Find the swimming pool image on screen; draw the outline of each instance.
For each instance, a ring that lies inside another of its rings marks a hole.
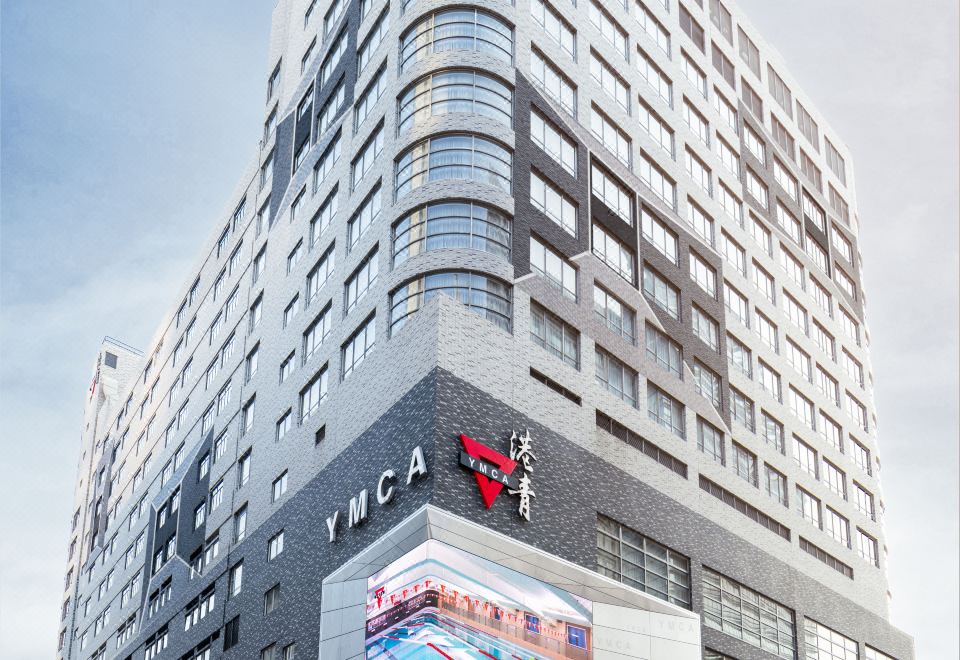
[[[421,658],[446,659],[548,660],[563,658],[582,660],[592,658],[591,643],[592,603],[551,585],[431,539],[368,578],[366,641],[366,658],[371,659],[417,660]]]

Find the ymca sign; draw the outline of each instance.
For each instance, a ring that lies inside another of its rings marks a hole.
[[[359,526],[368,519],[368,509],[369,493],[367,489],[363,489],[357,496],[350,499],[348,507],[348,528],[354,528]],[[386,469],[379,477],[375,492],[377,503],[381,505],[385,505],[392,501],[396,491],[395,486],[397,476],[394,470]],[[413,449],[410,458],[406,480],[406,486],[411,485],[415,478],[421,478],[427,474],[427,467],[422,448],[418,445]],[[329,535],[329,543],[336,541],[342,511],[338,510],[326,519]]]
[[[485,507],[489,509],[505,485],[509,494],[519,496],[518,515],[525,520],[530,520],[531,498],[536,497],[532,487],[532,471],[531,462],[537,460],[532,451],[532,439],[526,429],[521,436],[515,431],[511,434],[509,456],[504,455],[462,433],[459,438],[463,447],[459,456],[459,465],[473,472]]]

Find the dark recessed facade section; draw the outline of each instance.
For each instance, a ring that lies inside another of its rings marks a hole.
[[[515,118],[514,187],[515,209],[512,258],[516,278],[530,273],[530,232],[538,234],[556,250],[568,259],[589,249],[590,244],[589,229],[588,171],[586,147],[574,140],[575,133],[567,127],[566,119],[552,110],[550,103],[543,98],[540,91],[517,70],[514,106]],[[540,171],[545,179],[560,187],[563,193],[577,208],[577,235],[573,236],[531,203],[530,186],[531,173],[534,169]],[[530,138],[531,108],[554,126],[561,130],[563,136],[571,140],[576,148],[576,174],[575,178]]]
[[[187,561],[192,560],[194,551],[203,547],[207,532],[208,498],[210,482],[210,472],[213,461],[212,448],[214,431],[212,428],[204,438],[182,477],[180,485],[181,510],[177,527],[178,547],[178,554]],[[203,507],[202,515],[195,514],[199,507]]]
[[[296,119],[295,114],[291,113],[278,123],[275,134],[274,146],[272,152],[272,177],[270,182],[271,194],[269,200],[271,221],[275,223],[281,202],[289,184],[291,177],[293,157],[293,145]],[[262,184],[261,178],[257,178],[255,187]]]

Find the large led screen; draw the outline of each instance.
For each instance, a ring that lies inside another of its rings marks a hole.
[[[592,659],[591,642],[592,603],[579,597],[518,572],[431,539],[368,578],[366,633],[366,658],[382,660],[456,659],[541,660],[561,658]]]

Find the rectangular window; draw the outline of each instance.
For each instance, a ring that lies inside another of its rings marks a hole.
[[[319,409],[320,403],[326,398],[327,392],[328,371],[325,365],[321,370],[301,391],[299,396],[300,410],[300,421],[302,423]]]
[[[817,365],[817,382],[818,388],[822,394],[838,406],[840,405],[840,393],[838,381],[829,374],[822,366]],[[821,423],[821,433],[825,430]]]
[[[761,74],[759,50],[752,40],[747,36],[743,29],[738,26],[738,46],[740,57],[748,66],[759,79]]]
[[[784,298],[784,308],[787,315],[796,327],[801,330],[804,334],[808,334],[808,317],[806,309],[799,304],[791,295],[785,293]]]
[[[650,268],[645,266],[643,272],[643,293],[674,319],[680,320],[680,295],[679,290]]]
[[[638,376],[637,372],[597,345],[595,349],[596,363],[596,377],[597,383],[615,396],[623,400],[633,407],[637,407],[637,392]]]
[[[365,120],[372,112],[374,107],[382,96],[386,88],[385,77],[386,68],[384,64],[363,92],[360,98],[355,105],[354,116],[354,132],[358,132]]]
[[[633,192],[594,163],[590,167],[590,184],[592,192],[627,224],[633,227]]]
[[[682,3],[678,3],[679,11],[679,20],[681,28],[703,54],[705,51],[705,35],[703,27],[697,22]]]
[[[755,413],[754,402],[737,390],[731,387],[730,390],[730,406],[731,416],[742,424],[751,431],[755,431]]]
[[[622,163],[629,168],[631,164],[631,141],[629,136],[621,129],[602,111],[595,104],[591,106],[591,130],[596,138]]]
[[[857,465],[868,475],[872,475],[872,472],[870,456],[870,450],[858,441],[852,440],[854,460]]]
[[[284,532],[282,530],[268,540],[268,561],[274,559],[282,553],[284,549]]]
[[[849,521],[830,507],[826,506],[826,512],[824,529],[829,534],[839,543],[846,547],[850,547],[850,538]]]
[[[775,143],[778,144],[785,154],[792,160],[796,161],[795,148],[795,143],[794,139],[787,129],[780,122],[772,113],[771,116],[771,128]]]
[[[728,362],[734,369],[750,379],[752,379],[752,355],[750,349],[744,344],[731,335],[728,335],[727,340],[728,358]]]
[[[694,230],[708,245],[713,246],[715,240],[714,221],[701,207],[694,202],[692,198],[688,197],[687,202],[687,222]]]
[[[374,249],[363,261],[351,275],[345,284],[344,313],[348,314],[365,296],[376,282],[378,275],[378,250]]]
[[[711,297],[716,299],[717,288],[716,275],[716,271],[694,252],[690,250],[690,273],[691,279]]]
[[[821,171],[811,159],[801,147],[800,152],[800,159],[801,171],[806,178],[811,182],[818,191],[822,192],[822,175]]]
[[[796,488],[797,496],[798,510],[802,517],[818,528],[822,528],[821,515],[821,501],[813,495],[798,485]]]
[[[618,104],[625,113],[630,114],[630,93],[629,84],[603,59],[592,50],[590,54],[589,65],[590,74],[608,96]]]
[[[345,100],[345,84],[341,78],[341,81],[321,108],[317,114],[317,131],[320,136],[324,135],[328,129],[330,129],[338,116]]]
[[[867,534],[862,530],[857,528],[857,547],[859,555],[865,560],[875,566],[879,567],[878,546],[877,540]]]
[[[758,381],[762,388],[772,395],[778,402],[782,402],[782,387],[780,374],[762,360],[758,360]]]
[[[641,208],[642,236],[674,264],[678,265],[678,236],[645,208]]]
[[[808,141],[814,148],[818,154],[820,150],[819,143],[819,127],[803,106],[798,100],[796,103],[797,113],[797,122],[801,132]]]
[[[660,21],[658,21],[652,12],[639,0],[634,0],[633,4],[634,16],[641,26],[644,31],[668,57],[670,54],[670,34]]]
[[[592,229],[592,248],[593,254],[629,283],[633,284],[636,265],[636,257],[628,247],[595,222]]]
[[[779,353],[779,339],[777,326],[764,315],[760,312],[756,311],[755,316],[756,326],[756,330],[762,341],[775,352]]]
[[[572,326],[536,303],[531,303],[531,325],[530,332],[531,340],[561,360],[574,368],[579,370],[579,332]]]
[[[735,221],[739,226],[743,227],[744,222],[743,217],[743,210],[742,201],[737,196],[733,194],[727,186],[721,181],[719,185],[719,198],[721,205],[729,217]]]
[[[635,343],[636,312],[606,290],[595,283],[594,288],[594,308],[596,313],[607,327],[631,343]]]
[[[679,344],[670,338],[666,333],[648,323],[645,327],[645,333],[646,353],[648,358],[654,361],[677,377],[682,379],[683,368],[682,357],[682,350]]]
[[[685,438],[685,414],[684,405],[648,381],[647,386],[647,398],[648,418],[655,423],[663,427],[679,437]]]
[[[647,154],[641,151],[642,158],[639,164],[639,175],[644,184],[658,197],[666,203],[669,207],[675,211],[677,207],[676,194],[676,185],[674,181],[663,172]]]
[[[531,139],[554,160],[573,176],[577,176],[577,146],[551,122],[534,109],[531,109]]]
[[[354,160],[352,164],[351,184],[353,189],[356,189],[358,185],[366,174],[373,166],[377,159],[381,154],[383,149],[384,133],[384,129],[382,124],[367,141],[360,151],[359,155]]]
[[[736,89],[736,79],[734,65],[726,56],[716,44],[712,43],[711,57],[712,63],[715,69],[732,88]]]
[[[738,181],[740,177],[740,157],[736,150],[726,142],[723,138],[718,135],[717,144],[717,152],[721,162],[726,170]]]
[[[292,414],[289,410],[277,421],[276,428],[276,440],[281,441],[292,428],[293,418]]]
[[[596,0],[592,0],[589,7],[589,11],[590,21],[605,39],[626,59],[628,59],[628,52],[627,48],[628,42],[627,33],[600,4]]]
[[[740,133],[739,129],[738,112],[735,106],[727,100],[727,99],[719,90],[715,85],[713,89],[714,108],[730,129],[736,134]]]
[[[699,156],[698,156],[688,147],[686,150],[686,170],[689,177],[709,196],[713,197],[712,171]]]
[[[546,34],[558,44],[572,58],[576,59],[576,31],[560,15],[554,8],[542,0],[530,0],[530,11],[534,21],[542,27]]]
[[[699,450],[709,456],[715,461],[722,465],[725,464],[724,440],[723,435],[720,431],[710,424],[698,417],[697,420],[697,445]]]
[[[305,364],[313,355],[329,334],[331,329],[331,305],[328,303],[321,313],[312,321],[303,334],[303,360]]]
[[[364,360],[374,349],[376,337],[376,315],[371,315],[355,332],[349,340],[342,346],[342,378],[346,379]]]
[[[313,191],[315,195],[332,170],[334,165],[339,159],[341,152],[341,133],[338,131],[334,138],[324,151],[314,168],[313,173]]]
[[[688,99],[684,96],[683,103],[683,116],[685,122],[691,130],[703,144],[709,148],[710,144],[710,129],[708,120],[704,117]]]
[[[246,504],[234,514],[234,536],[235,542],[239,543],[245,536],[246,531],[247,513]]]
[[[835,250],[848,262],[853,262],[853,252],[851,243],[834,224],[831,228],[831,232],[832,244]]]
[[[740,293],[728,283],[724,281],[724,295],[725,305],[728,311],[747,328],[751,328],[750,309],[748,299]]]
[[[365,199],[360,207],[348,223],[347,231],[348,251],[357,245],[360,239],[366,232],[369,227],[378,219],[382,206],[381,187],[378,185],[372,193]]]
[[[733,44],[732,27],[732,19],[731,14],[720,0],[710,0],[710,18],[714,25],[719,29],[721,34],[731,45]]]
[[[577,236],[577,221],[578,209],[576,203],[550,181],[545,179],[536,171],[531,171],[530,180],[530,199],[532,204],[541,211],[551,220],[572,236]]]
[[[658,115],[640,98],[638,106],[638,119],[641,127],[653,141],[669,154],[672,158],[674,154],[674,133],[666,121],[665,121]]]
[[[597,515],[597,571],[601,574],[659,598],[688,609],[692,607],[690,580],[690,563],[688,558],[605,516]]]
[[[795,461],[799,467],[815,479],[819,480],[819,461],[817,451],[812,447],[795,436],[794,437],[793,449]]]
[[[758,484],[758,477],[757,456],[738,443],[733,441],[733,466],[737,475],[756,488]]]
[[[756,174],[749,167],[746,171],[747,185],[747,192],[759,203],[760,207],[765,210],[769,208],[768,193],[767,187]]]
[[[530,252],[531,270],[546,278],[549,283],[560,290],[562,294],[575,301],[577,300],[577,270],[561,255],[535,237],[531,234]]]
[[[720,250],[727,262],[741,275],[746,277],[747,273],[747,251],[738,243],[734,239],[730,238],[730,234],[724,231],[720,233]]]
[[[828,138],[824,140],[828,166],[831,170],[839,179],[842,184],[846,185],[846,178],[845,163],[844,159]]]
[[[787,477],[769,465],[765,465],[765,482],[767,494],[785,507],[789,507],[787,493]]]
[[[795,635],[795,616],[793,611],[757,592],[704,566],[703,573],[703,619],[704,625],[741,640],[752,646],[766,650],[782,658],[791,659],[795,657],[796,640]]]
[[[389,8],[383,11],[372,28],[369,31],[363,42],[358,50],[357,60],[358,78],[369,63],[389,30],[390,22]]]
[[[569,78],[562,73],[555,65],[544,57],[535,47],[531,52],[531,73],[534,79],[554,101],[572,116],[576,118],[576,88]]]
[[[317,263],[309,272],[307,276],[306,299],[308,305],[314,301],[332,273],[335,266],[334,260],[335,256],[335,244],[331,244],[321,257]]]
[[[812,430],[816,430],[814,411],[814,405],[810,400],[801,394],[795,388],[791,386],[789,392],[789,403],[791,411],[803,424]]]
[[[656,94],[667,106],[672,107],[672,82],[667,76],[642,49],[638,48],[637,66],[641,76]]]
[[[801,652],[808,658],[814,657],[824,660],[858,660],[858,643],[810,619],[804,619],[804,648]]]
[[[719,375],[704,365],[698,360],[694,360],[692,367],[693,379],[697,393],[710,401],[718,410],[721,406],[721,380]]]
[[[795,202],[798,201],[798,184],[797,179],[790,174],[786,166],[782,164],[778,158],[774,158],[774,177],[776,181],[780,186]]]
[[[835,448],[840,452],[844,452],[841,427],[821,410],[819,416],[819,433],[825,439],[827,443]]]
[[[714,351],[719,351],[719,324],[696,305],[693,305],[691,309],[692,328],[695,335]]]
[[[348,39],[345,29],[339,35],[331,48],[322,65],[321,69],[320,86],[323,87],[332,77],[347,48],[347,43]],[[338,0],[338,5],[342,3]]]
[[[285,329],[288,326],[299,311],[299,295],[295,295],[284,311],[283,316],[282,324]]]
[[[741,98],[744,104],[758,120],[763,121],[763,103],[760,96],[746,81],[742,76],[741,79]]]
[[[857,482],[854,482],[854,499],[857,507],[860,512],[872,520],[876,520],[875,515],[874,502],[873,495]]]
[[[828,460],[824,459],[823,463],[824,467],[824,480],[830,490],[843,499],[847,499],[846,476],[844,472]]]

